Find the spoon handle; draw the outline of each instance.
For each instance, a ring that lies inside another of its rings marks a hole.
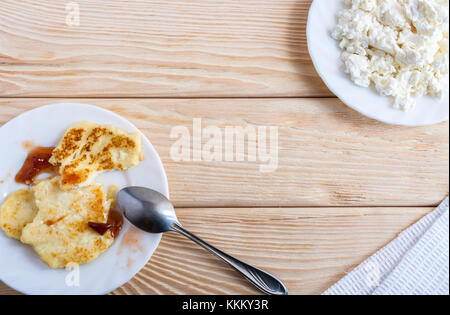
[[[217,257],[224,261],[264,293],[272,295],[287,295],[288,291],[282,282],[273,276],[257,268],[251,266],[225,253],[204,241],[187,230],[177,223],[172,224],[172,230],[177,232],[185,236],[209,251]]]

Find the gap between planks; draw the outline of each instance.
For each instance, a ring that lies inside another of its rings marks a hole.
[[[262,99],[260,100],[281,99],[279,100],[286,99],[338,99],[337,97],[332,95],[328,96],[317,96],[313,95],[293,96],[231,96],[219,97],[209,96],[187,97],[173,97],[169,96],[165,97],[154,97],[150,96],[146,97],[136,96],[91,96],[87,97],[67,96],[62,97],[54,96],[1,96],[0,94],[0,99],[66,99],[70,99],[87,100],[91,99],[98,100],[109,100],[107,99],[116,100],[121,100],[125,99],[136,100],[142,99],[143,100],[155,100],[159,99],[164,100],[192,100],[196,99],[203,100],[237,100],[242,99],[255,100]]]

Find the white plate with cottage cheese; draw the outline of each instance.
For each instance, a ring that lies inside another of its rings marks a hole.
[[[307,30],[308,48],[316,70],[331,91],[347,105],[366,116],[389,124],[409,126],[429,125],[447,121],[449,116],[448,69],[448,0],[332,0],[314,0],[309,11]]]
[[[50,223],[33,220],[34,227],[28,228],[33,224],[28,224],[23,230],[22,239],[18,240],[7,236],[6,230],[0,230],[0,280],[12,288],[26,294],[106,294],[123,285],[145,266],[160,242],[161,235],[142,232],[123,219],[123,225],[119,234],[98,257],[87,257],[90,261],[77,267],[63,268],[66,262],[52,258],[46,247],[39,246],[32,242],[36,240],[35,235],[42,236],[41,231],[59,227],[70,226],[71,222],[65,223],[70,217],[65,216]],[[101,192],[100,186],[107,190],[111,185],[118,189],[128,186],[142,186],[152,188],[169,197],[167,179],[159,156],[149,141],[135,126],[115,113],[89,105],[66,103],[38,107],[15,118],[0,128],[0,144],[5,153],[0,156],[0,205],[19,189],[28,189],[28,185],[16,183],[15,178],[32,146],[47,147],[56,147],[70,126],[80,122],[86,128],[95,124],[99,126],[115,126],[108,129],[121,135],[132,135],[139,145],[139,162],[132,166],[101,173],[95,179],[95,185],[85,187],[94,187],[97,192]],[[56,185],[56,180],[50,181],[44,179],[50,175],[40,174],[42,180],[34,186],[36,205],[39,205],[39,213],[36,218],[40,215],[50,198],[45,198],[52,183]],[[73,189],[56,196],[59,200],[73,197],[78,191]],[[113,235],[101,236],[99,231],[98,242],[101,246],[101,237],[110,240]],[[106,205],[105,196],[100,193],[96,198],[102,197],[100,205]],[[27,241],[34,247],[23,243],[26,228],[28,231]],[[73,203],[81,206],[97,204],[89,201],[82,203]],[[95,231],[89,229],[88,234],[95,237]],[[80,217],[81,210],[75,209]],[[40,195],[44,196],[38,204]]]

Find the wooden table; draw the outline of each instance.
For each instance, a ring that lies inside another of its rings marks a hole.
[[[0,4],[0,126],[20,113],[39,106],[65,101],[87,103],[107,108],[127,118],[147,135],[161,156],[168,176],[172,200],[181,221],[195,233],[231,253],[280,277],[292,294],[319,294],[431,210],[449,194],[449,124],[445,123],[428,127],[408,128],[386,125],[366,118],[348,108],[332,95],[316,74],[307,51],[305,28],[310,0],[266,0],[126,1],[78,0],[80,23],[77,27],[73,6],[65,7],[69,1],[46,0],[2,0]],[[166,234],[149,263],[136,277],[112,294],[254,294],[259,293],[226,266],[189,241],[177,235]],[[279,167],[274,173],[261,173],[256,162],[175,162],[168,153],[175,140],[170,138],[171,127],[184,126],[192,129],[192,118],[201,118],[204,125],[229,126],[277,126],[279,131]],[[16,293],[0,283],[0,294]]]

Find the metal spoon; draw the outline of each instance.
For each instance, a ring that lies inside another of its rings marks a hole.
[[[132,224],[141,229],[147,232],[154,233],[160,233],[172,231],[177,232],[187,237],[223,260],[264,293],[274,295],[287,295],[288,291],[282,282],[273,276],[261,270],[251,266],[223,252],[199,238],[181,226],[177,218],[172,204],[165,196],[156,191],[142,187],[127,187],[119,192],[117,196],[117,205],[119,209]]]

